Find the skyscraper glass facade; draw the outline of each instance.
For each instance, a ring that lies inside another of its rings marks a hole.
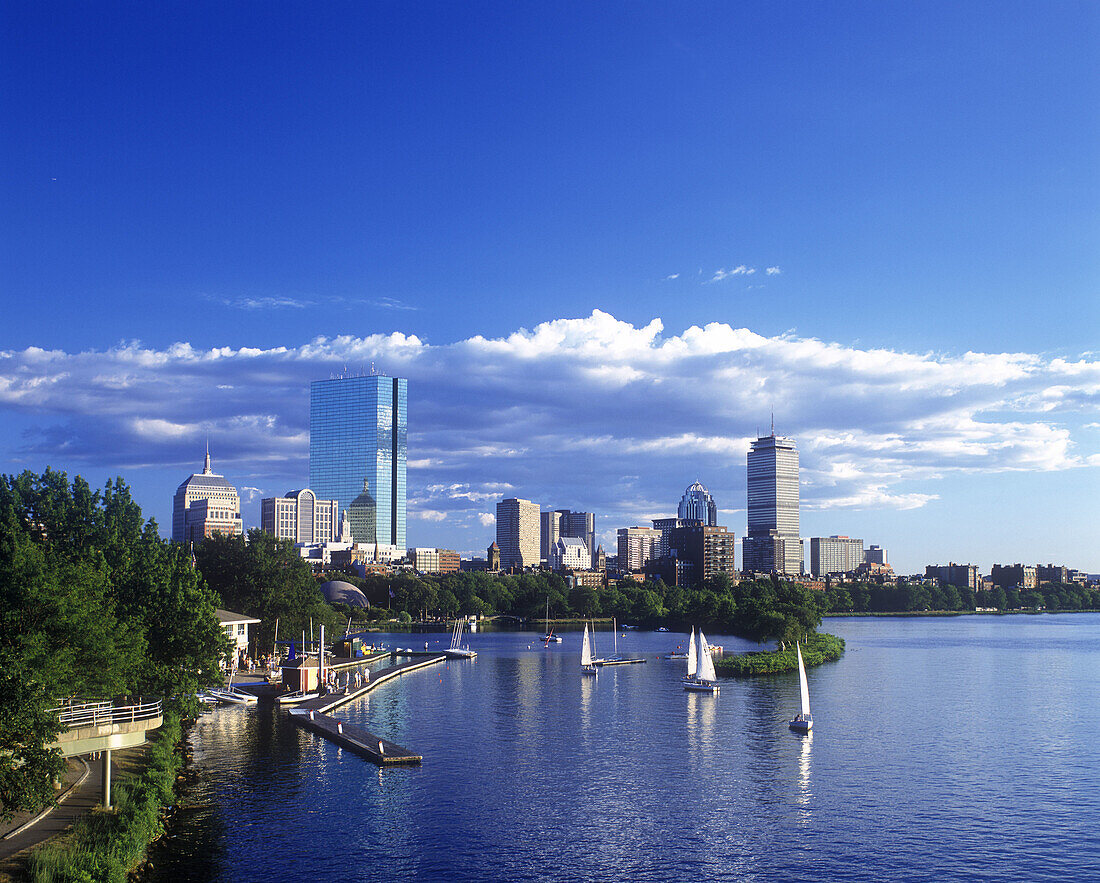
[[[341,512],[366,499],[373,501],[374,517],[351,518],[353,538],[359,542],[373,542],[406,548],[407,379],[370,375],[314,381],[311,386],[310,413],[310,486],[320,499],[337,499]]]

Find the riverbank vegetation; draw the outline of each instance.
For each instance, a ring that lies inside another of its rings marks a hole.
[[[769,579],[733,583],[724,573],[711,578],[698,588],[673,587],[661,582],[637,582],[628,578],[606,588],[579,587],[570,590],[560,576],[550,573],[506,575],[473,572],[438,576],[405,574],[359,578],[340,575],[362,589],[375,608],[358,614],[362,621],[435,616],[442,618],[471,614],[512,616],[529,621],[541,621],[548,610],[552,620],[615,617],[620,622],[652,627],[659,625],[686,629],[692,625],[761,642],[799,640],[814,632],[821,620],[820,593],[794,583]]]
[[[1100,588],[1076,585],[1044,584],[1033,590],[1005,589],[998,586],[989,591],[975,591],[967,587],[945,586],[930,586],[914,582],[895,586],[860,583],[833,583],[822,594],[822,612],[836,614],[861,613],[972,612],[978,608],[1010,612],[1015,611],[1028,612],[1066,610],[1100,610]]]
[[[163,698],[166,712],[184,717],[198,711],[194,693],[221,680],[220,662],[230,645],[214,614],[217,599],[194,568],[188,548],[162,540],[155,521],[145,521],[123,480],[109,481],[103,491],[93,491],[80,476],[70,483],[65,474],[48,469],[41,475],[0,476],[0,817],[9,818],[18,810],[36,810],[54,799],[53,781],[64,765],[59,752],[47,748],[61,729],[54,709],[66,699],[99,700],[128,697]]]
[[[715,660],[716,673],[732,676],[750,676],[797,671],[797,657],[794,645],[772,651],[762,651],[726,656]],[[808,636],[802,644],[801,649],[805,665],[810,667],[837,660],[844,654],[845,644],[843,639],[833,635],[821,633]]]
[[[146,752],[146,765],[143,771],[116,783],[113,789],[114,811],[97,811],[81,816],[68,834],[35,850],[29,861],[29,878],[36,883],[61,883],[65,881],[93,881],[107,883],[125,883],[132,869],[142,862],[149,844],[163,833],[162,809],[175,802],[174,787],[176,777],[184,762],[180,744],[182,732],[178,717],[169,713],[160,729],[151,734]]]

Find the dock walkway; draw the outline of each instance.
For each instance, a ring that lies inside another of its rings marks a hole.
[[[328,713],[370,692],[381,684],[412,671],[444,661],[448,658],[440,652],[426,656],[419,656],[408,662],[400,663],[376,671],[368,682],[359,688],[325,695],[302,703],[288,712],[292,721],[382,766],[398,764],[419,764],[423,758],[396,744],[380,738],[361,727],[333,719]]]

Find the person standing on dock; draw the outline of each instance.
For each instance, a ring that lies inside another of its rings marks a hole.
[[[384,746],[382,740],[378,740],[378,751],[380,756],[385,754],[384,753]]]

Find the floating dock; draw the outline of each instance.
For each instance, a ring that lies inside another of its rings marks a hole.
[[[374,673],[368,682],[357,689],[328,694],[302,703],[288,712],[292,721],[382,766],[401,764],[419,764],[423,758],[402,747],[379,737],[360,727],[330,718],[328,713],[370,692],[381,684],[407,673],[444,661],[448,658],[440,652],[427,655],[420,654],[411,661],[383,668]]]
[[[641,658],[622,658],[618,659],[595,660],[594,665],[601,667],[623,665],[640,664],[645,663],[647,659]]]

